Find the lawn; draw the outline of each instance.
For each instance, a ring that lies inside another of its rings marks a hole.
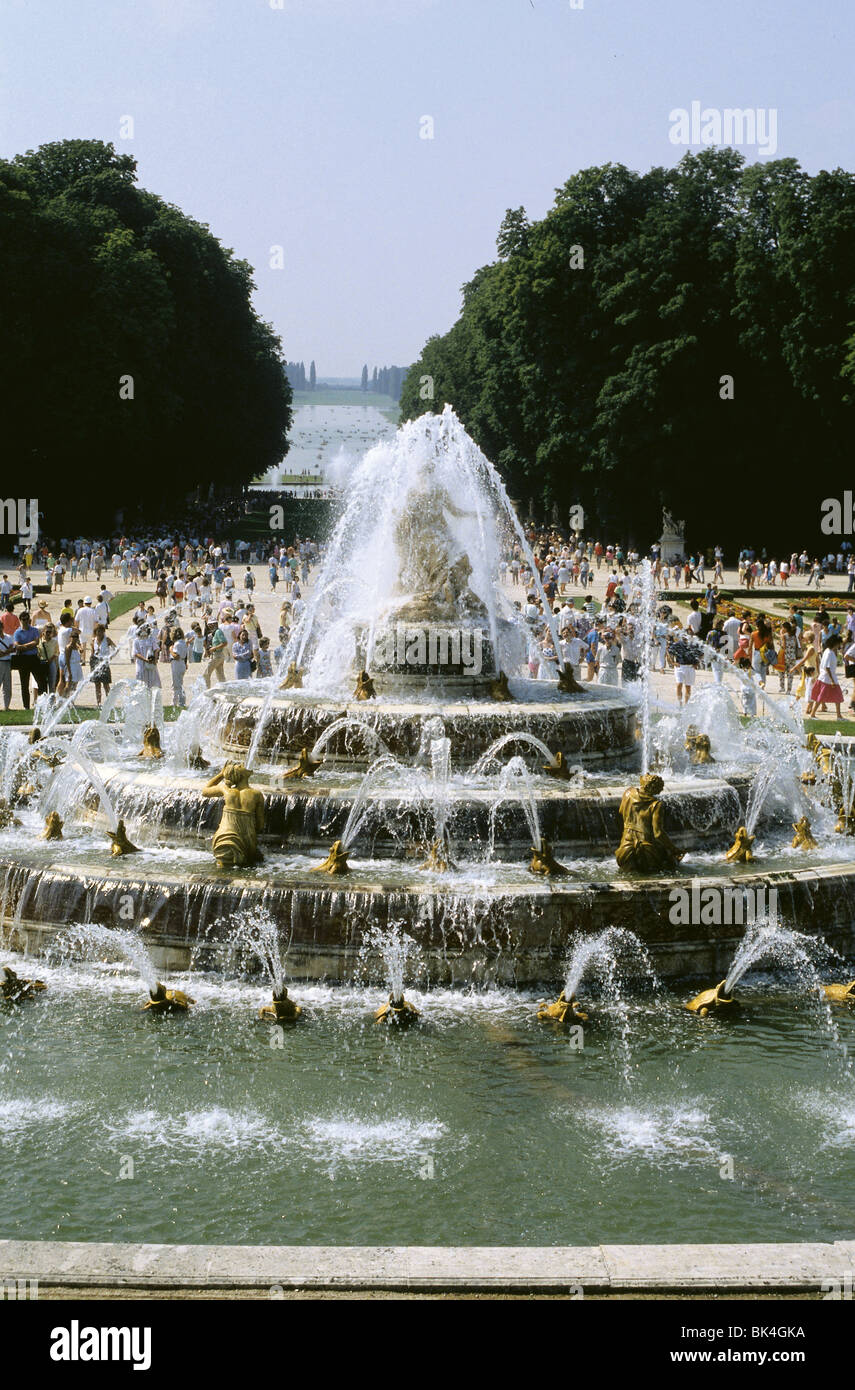
[[[33,710],[11,709],[7,711],[0,711],[0,726],[27,726],[33,723]],[[94,707],[75,707],[75,712],[79,720],[83,721],[96,719],[101,711]],[[164,706],[164,717],[167,722],[174,722],[178,717],[181,709],[171,706]],[[69,727],[66,722],[65,727]]]
[[[306,406],[370,406],[397,419],[400,413],[399,404],[390,396],[369,391],[363,393],[359,388],[349,389],[340,389],[320,387],[313,391],[293,391],[293,407]]]
[[[140,601],[148,603],[155,598],[155,593],[137,589],[133,589],[128,592],[119,595],[113,598],[110,603],[110,615],[111,621],[116,619],[135,608]]]

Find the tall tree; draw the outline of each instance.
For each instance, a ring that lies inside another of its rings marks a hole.
[[[310,364],[310,370],[309,383],[310,389],[314,391],[316,387],[317,378],[315,362],[313,359]]]
[[[839,170],[810,177],[788,159],[747,167],[737,151],[720,147],[687,156],[673,169],[654,168],[642,176],[616,164],[581,171],[557,191],[554,206],[540,222],[529,223],[523,209],[508,210],[499,231],[497,261],[477,271],[464,290],[461,317],[445,335],[429,339],[402,386],[402,413],[406,419],[450,402],[519,497],[533,496],[542,516],[580,500],[592,525],[644,541],[658,533],[663,503],[687,518],[694,541],[733,543],[778,533],[782,544],[819,543],[819,506],[804,536],[792,500],[804,487],[804,459],[819,455],[842,470],[855,420],[855,176]]]
[[[252,309],[252,268],[225,249],[208,229],[137,185],[135,160],[100,141],[71,140],[48,145],[0,163],[0,317],[0,378],[15,408],[4,413],[4,452],[9,470],[38,488],[47,526],[110,522],[115,509],[145,494],[153,498],[183,497],[198,484],[239,485],[278,462],[287,451],[292,397],[278,338]]]

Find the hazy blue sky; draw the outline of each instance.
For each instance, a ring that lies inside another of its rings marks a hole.
[[[367,362],[408,364],[430,333],[446,331],[458,312],[460,285],[494,255],[496,231],[506,207],[523,204],[533,217],[544,214],[558,186],[579,168],[612,160],[640,169],[675,162],[683,152],[669,141],[669,112],[698,100],[705,106],[776,109],[779,154],[796,156],[809,170],[852,164],[855,141],[855,3],[851,0],[586,0],[580,10],[564,0],[179,0],[0,0],[0,154],[8,156],[47,141],[77,136],[111,140],[138,159],[140,182],[202,221],[256,268],[258,309],[280,331],[288,357],[316,358],[321,374],[352,375]],[[284,246],[285,269],[269,269],[270,246]],[[435,121],[433,140],[420,139],[420,120],[428,114]],[[120,140],[120,119],[134,119],[134,139]]]

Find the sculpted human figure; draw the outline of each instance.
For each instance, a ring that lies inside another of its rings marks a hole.
[[[623,822],[623,833],[615,856],[620,868],[642,873],[672,871],[684,854],[673,843],[664,828],[664,808],[659,798],[664,786],[662,778],[649,772],[641,777],[639,788],[627,788],[621,801],[620,812]]]
[[[230,762],[203,787],[202,794],[211,797],[222,797],[224,802],[222,817],[212,840],[212,850],[219,868],[241,868],[260,862],[262,857],[258,849],[258,834],[264,827],[265,814],[263,793],[249,785],[250,772],[242,763]]]
[[[408,595],[408,601],[397,610],[397,617],[413,621],[458,617],[464,614],[482,614],[485,606],[469,587],[471,565],[451,531],[448,517],[461,518],[470,514],[457,507],[442,484],[437,481],[433,467],[428,467],[418,486],[408,496],[395,529],[395,542],[400,560],[399,592]]]

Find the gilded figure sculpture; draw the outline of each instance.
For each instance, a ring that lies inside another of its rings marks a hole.
[[[752,847],[756,837],[749,834],[744,824],[737,829],[733,843],[726,853],[725,857],[728,861],[738,863],[747,863],[754,862],[755,857],[752,851]]]
[[[664,828],[664,808],[659,796],[664,787],[663,779],[655,773],[642,774],[638,788],[630,788],[625,791],[619,808],[623,823],[623,831],[620,843],[616,851],[616,858],[620,868],[639,873],[669,872],[675,869],[683,854],[671,840]]]
[[[156,725],[151,724],[146,726],[143,732],[143,747],[137,756],[144,759],[157,760],[164,758],[159,731]]]
[[[45,822],[45,827],[40,837],[46,841],[63,839],[63,822],[57,811],[50,811],[46,817]]]
[[[561,780],[572,780],[573,775],[566,761],[564,753],[559,749],[556,753],[552,762],[542,765],[542,769],[546,775]]]
[[[827,999],[831,1002],[838,1003],[855,1004],[855,980],[845,984],[835,983],[827,984],[823,986],[823,991]]]
[[[357,677],[357,681],[353,696],[356,700],[361,701],[376,698],[376,691],[373,683],[367,671],[362,670]]]
[[[262,856],[258,848],[258,833],[264,829],[265,815],[264,796],[261,791],[250,786],[250,773],[243,763],[227,762],[221,772],[214,775],[202,790],[202,795],[210,797],[222,797],[224,802],[222,817],[213,838],[211,848],[219,869],[244,868],[261,862]]]
[[[299,753],[297,764],[281,774],[283,780],[300,780],[313,777],[322,764],[324,760],[312,758],[308,746],[304,746]]]
[[[709,736],[698,731],[695,726],[691,725],[686,729],[685,748],[690,756],[691,765],[703,765],[710,764],[715,761],[711,754],[711,742]]]
[[[807,816],[803,816],[792,825],[795,832],[792,842],[792,847],[807,850],[817,848],[817,842],[812,833],[810,821]]]
[[[291,661],[288,666],[285,680],[281,683],[280,688],[284,690],[291,689],[303,689],[303,668],[298,667],[296,661]]]
[[[259,1019],[279,1024],[294,1021],[302,1015],[302,1008],[293,1002],[289,997],[287,988],[283,986],[280,992],[274,991],[271,1004],[259,1007],[258,1015]]]
[[[117,857],[139,852],[139,848],[130,842],[126,830],[124,820],[120,819],[114,831],[107,831],[111,842],[111,856]]]
[[[553,877],[566,876],[569,872],[567,868],[555,859],[551,842],[545,838],[541,838],[539,845],[531,847],[531,859],[529,865],[530,872],[541,875]]]
[[[576,678],[571,665],[567,662],[563,669],[559,671],[558,680],[558,692],[570,694],[583,693],[583,687]]]
[[[390,994],[387,1002],[374,1013],[374,1022],[383,1022],[400,1026],[407,1026],[414,1022],[421,1014],[418,1010],[401,996],[397,998]]]
[[[327,856],[321,864],[313,866],[311,872],[324,872],[331,875],[342,875],[349,872],[349,867],[347,861],[347,852],[344,848],[341,839],[334,841]]]
[[[506,674],[500,671],[490,684],[490,694],[492,699],[501,702],[512,702],[514,698],[509,689],[508,684],[508,678]]]

